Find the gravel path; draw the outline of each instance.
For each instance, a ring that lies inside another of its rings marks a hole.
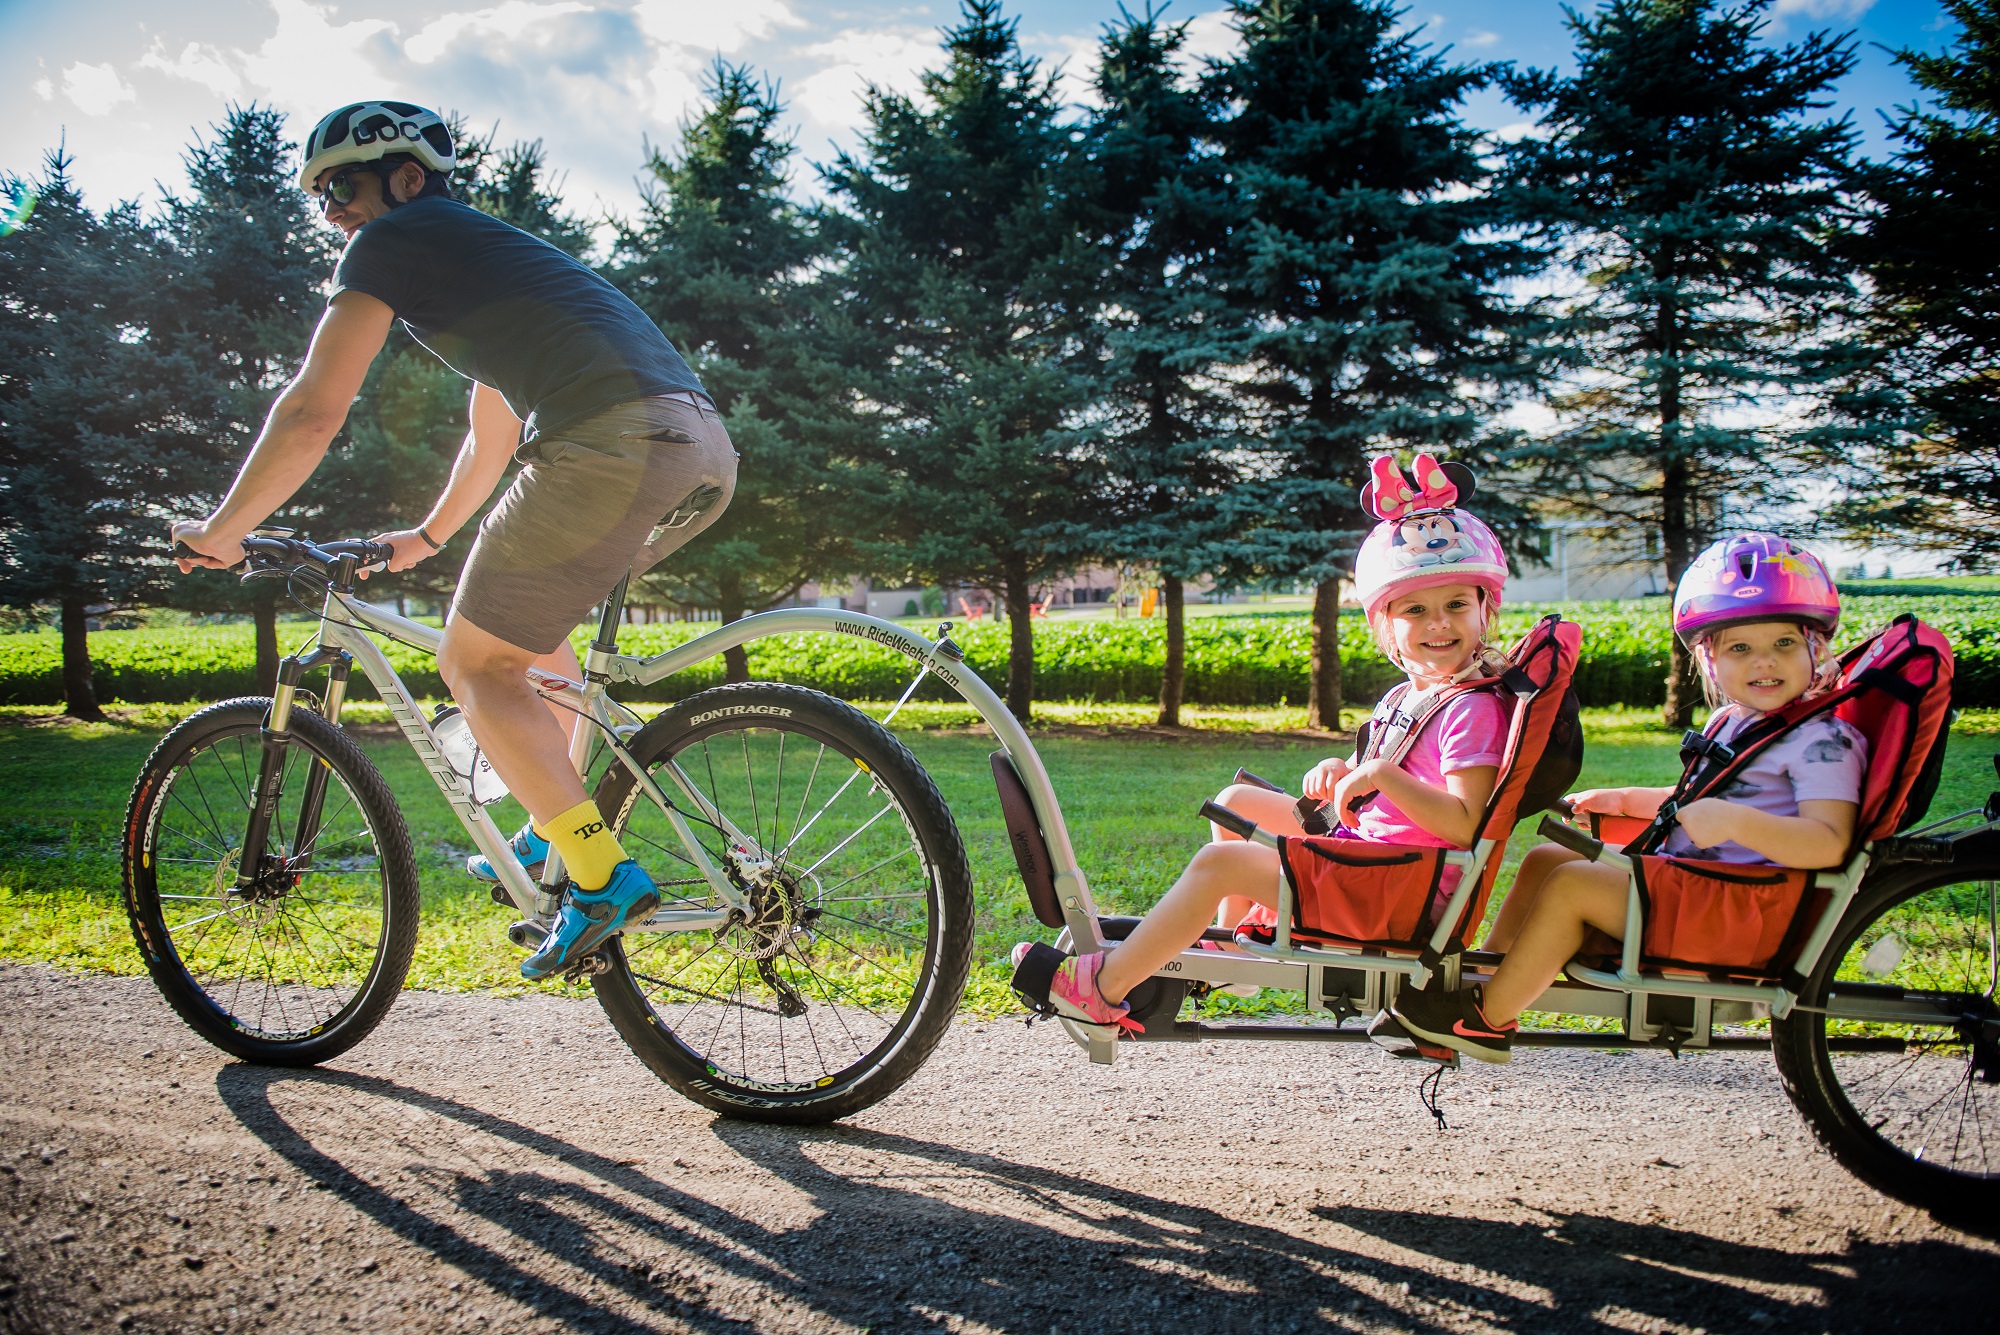
[[[963,1022],[905,1091],[844,1126],[798,1131],[719,1121],[676,1096],[629,1057],[593,1005],[552,998],[407,993],[373,1038],[328,1068],[287,1072],[231,1062],[183,1029],[147,982],[0,966],[0,1329],[11,1331],[992,1331],[1287,1330],[1967,1331],[1992,1329],[2000,1250],[1873,1194],[1811,1148],[1765,1057],[1532,1052],[1507,1070],[1472,1069],[1444,1081],[1450,1132],[1433,1132],[1408,1069],[1368,1049],[1242,1044],[1140,1049],[1109,1070],[1093,1068],[1052,1028]]]

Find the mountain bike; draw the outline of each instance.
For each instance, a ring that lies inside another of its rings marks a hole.
[[[618,655],[613,641],[626,590],[623,581],[602,606],[579,681],[531,670],[538,694],[578,717],[570,758],[582,774],[607,755],[593,796],[628,851],[650,867],[663,901],[651,916],[582,958],[565,977],[587,980],[618,1033],[647,1066],[691,1100],[736,1116],[784,1122],[824,1122],[865,1108],[903,1084],[932,1051],[957,1007],[968,975],[973,925],[971,874],[958,829],[929,775],[889,730],[852,706],[818,691],[761,682],[702,690],[645,721],[607,694],[613,683],[652,683],[759,635],[830,631],[890,644],[1012,725],[993,691],[959,665],[956,647],[862,615],[823,609],[784,610],[742,620],[653,659]],[[519,914],[508,936],[530,950],[546,936],[565,879],[557,855],[532,879],[487,811],[476,765],[456,766],[374,637],[436,653],[443,632],[356,597],[356,572],[389,558],[387,548],[356,539],[319,544],[268,529],[246,539],[246,578],[278,578],[320,618],[308,645],[281,661],[273,696],[227,700],[196,712],[162,738],[136,781],[123,834],[123,895],[136,940],[154,980],[183,1019],[212,1044],[251,1062],[317,1064],[351,1048],[379,1024],[403,985],[419,933],[420,873],[406,822],[388,783],[340,722],[352,670],[358,665],[469,837],[499,875],[493,897]],[[1033,773],[1040,768],[1017,724],[1011,733]]]

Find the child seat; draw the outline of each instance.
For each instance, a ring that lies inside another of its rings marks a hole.
[[[1826,904],[1814,871],[1660,855],[1678,807],[1725,790],[1751,761],[1799,725],[1829,712],[1860,730],[1870,744],[1854,839],[1842,864],[1851,863],[1856,853],[1920,820],[1935,793],[1944,756],[1954,659],[1947,637],[1906,613],[1842,655],[1836,688],[1792,703],[1751,725],[1726,746],[1715,741],[1721,718],[1683,740],[1684,775],[1659,813],[1626,848],[1644,913],[1641,965],[1710,974],[1776,977],[1788,967]]]
[[[1498,675],[1464,683],[1458,690],[1492,691],[1511,705],[1509,726],[1496,785],[1481,820],[1476,858],[1465,874],[1478,877],[1476,888],[1455,922],[1452,940],[1458,944],[1482,921],[1509,834],[1518,819],[1551,806],[1574,781],[1581,765],[1581,732],[1572,680],[1581,643],[1581,627],[1552,614],[1539,621],[1507,654],[1508,667]],[[1300,940],[1422,951],[1438,926],[1432,915],[1445,907],[1435,894],[1452,850],[1311,835],[1282,838],[1280,859],[1293,891],[1293,936]],[[1438,714],[1447,692],[1440,692],[1411,727],[1398,752],[1397,760]],[[1268,912],[1264,924],[1247,924],[1252,939],[1268,941],[1274,937]]]

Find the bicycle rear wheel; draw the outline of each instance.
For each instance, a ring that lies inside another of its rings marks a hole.
[[[710,856],[750,895],[752,909],[720,930],[673,933],[629,931],[601,949],[610,968],[592,979],[598,999],[624,1040],[653,1071],[695,1102],[736,1117],[790,1123],[826,1122],[869,1106],[903,1084],[927,1058],[955,1012],[969,969],[973,911],[970,869],[956,826],[934,784],[906,748],[865,714],[818,691],[750,683],[707,690],[667,710],[633,739],[632,754],[669,796],[679,797],[667,769],[675,765],[743,835],[749,847],[737,847],[678,800]],[[605,774],[595,797],[628,851],[654,872],[666,910],[719,907],[664,816],[621,764]]]
[[[2000,860],[1970,860],[1967,865],[1898,869],[1861,892],[1806,986],[1797,1010],[1772,1024],[1774,1051],[1786,1090],[1823,1144],[1848,1170],[1890,1196],[1947,1216],[1964,1214],[1990,1227],[2000,1203],[2000,1005],[1996,1005],[1996,979],[2000,974],[1994,927],[2000,916]],[[1934,1022],[1839,1020],[1818,1012],[1835,988],[1849,1004],[1922,1002],[1936,1011]]]
[[[123,890],[133,934],[154,980],[177,1013],[210,1043],[245,1060],[272,1065],[307,1066],[341,1053],[370,1033],[398,994],[412,958],[419,912],[418,878],[404,819],[380,774],[345,733],[303,708],[293,709],[278,794],[254,885],[246,893],[237,886],[245,832],[262,760],[261,732],[271,701],[246,697],[204,708],[167,733],[145,764],[129,803],[123,843]]]

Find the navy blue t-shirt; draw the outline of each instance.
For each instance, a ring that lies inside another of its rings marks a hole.
[[[459,373],[499,391],[525,424],[526,439],[557,432],[619,403],[674,392],[704,392],[697,377],[663,334],[632,301],[591,269],[550,244],[452,198],[430,197],[412,201],[365,225],[352,236],[334,274],[332,296],[353,289],[387,303],[419,342]]]

